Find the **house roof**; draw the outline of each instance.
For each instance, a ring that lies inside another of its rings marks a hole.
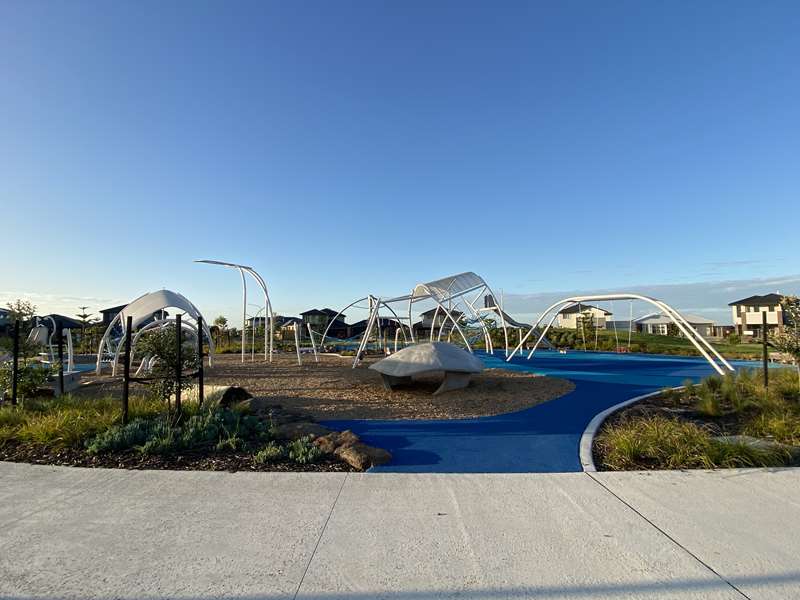
[[[329,308],[324,308],[322,309],[311,309],[304,312],[300,313],[301,316],[312,315],[324,315],[328,316],[332,318],[338,315],[338,311],[335,311]],[[344,320],[347,315],[341,314],[343,315],[339,315],[340,319]]]
[[[433,316],[437,309],[436,308],[428,310],[422,313],[421,312],[421,316]],[[464,314],[460,311],[456,310],[450,310],[449,312],[453,315],[460,315]],[[446,313],[440,309],[439,310],[439,314],[443,315],[441,316],[446,316]]]
[[[599,308],[595,306],[587,304],[583,304],[577,305],[577,304],[559,312],[559,314],[572,314],[584,311],[588,309],[592,309],[602,311],[606,315],[611,315],[614,314],[604,309]]]
[[[743,305],[750,306],[770,306],[780,304],[783,297],[782,295],[774,293],[763,295],[755,295],[729,303],[729,306]]]
[[[98,312],[103,313],[113,312],[118,313],[128,305],[124,304],[120,305],[103,309],[102,309]]]
[[[58,326],[60,324],[62,328],[67,329],[81,329],[82,325],[81,321],[63,315],[55,314],[49,314],[42,318],[44,322],[43,324],[48,325],[51,323],[47,317],[52,318]]]
[[[670,318],[660,314],[651,314],[637,319],[634,321],[638,324],[656,325],[657,324],[668,324],[673,322]],[[696,315],[686,314],[681,314],[687,322],[692,325],[714,325],[714,321]]]

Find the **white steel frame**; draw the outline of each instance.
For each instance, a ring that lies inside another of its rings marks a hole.
[[[468,351],[473,352],[471,345],[458,321],[452,314],[456,304],[462,305],[467,315],[478,323],[484,337],[486,350],[490,354],[495,353],[489,330],[483,320],[483,316],[489,313],[499,317],[504,337],[505,351],[509,350],[507,315],[496,303],[496,296],[490,286],[479,276],[472,272],[465,272],[460,274],[429,282],[416,285],[410,294],[392,298],[383,298],[370,294],[351,303],[338,312],[323,333],[320,346],[323,346],[329,330],[338,317],[350,308],[366,300],[369,301],[367,327],[362,337],[353,362],[353,367],[357,366],[376,324],[380,325],[379,314],[382,307],[390,311],[398,323],[404,339],[408,343],[405,330],[407,326],[412,344],[417,342],[414,336],[412,310],[415,303],[431,299],[436,305],[429,341],[441,340],[449,321],[454,326],[447,332],[449,336],[454,328],[463,341]],[[407,316],[400,317],[391,305],[400,303],[407,303]],[[494,301],[492,306],[479,306],[478,304],[488,293]],[[436,320],[441,310],[445,316],[435,335]],[[395,351],[399,340],[399,334],[395,333]],[[469,297],[476,291],[474,298]]]
[[[245,363],[247,332],[247,283],[245,273],[249,274],[258,284],[263,291],[266,311],[267,313],[268,325],[265,329],[264,350],[264,359],[272,363],[274,344],[274,315],[265,280],[261,276],[257,271],[251,267],[235,263],[213,260],[201,259],[194,262],[221,266],[238,270],[241,278],[243,299],[242,300],[243,314],[242,337],[242,345],[241,360]],[[255,342],[255,336],[253,333],[252,340],[253,346]]]
[[[143,295],[133,300],[115,316],[109,324],[99,343],[96,364],[96,372],[98,376],[102,371],[102,361],[105,349],[107,353],[113,355],[112,363],[112,375],[116,376],[119,359],[124,345],[121,340],[113,349],[111,341],[111,336],[116,325],[120,323],[124,340],[127,323],[122,318],[128,308],[135,303],[157,292],[151,292]],[[197,318],[202,316],[198,309],[187,299],[181,295],[167,290],[161,290],[166,293],[172,294],[176,301],[186,302],[185,306],[175,306],[165,303],[154,308],[154,312],[164,311],[169,308],[178,308],[194,321],[194,323],[185,320],[181,322],[186,329],[197,333]],[[203,331],[209,342],[208,362],[211,366],[215,349],[215,345],[207,322],[203,317]],[[172,319],[159,319],[144,326],[137,332],[136,341],[143,331],[158,326],[162,326]],[[131,344],[132,348],[135,343],[133,339]]]
[[[636,300],[646,302],[654,306],[677,326],[680,332],[686,337],[717,372],[721,375],[735,370],[728,361],[701,335],[694,329],[678,311],[662,301],[654,298],[634,293],[622,293],[612,294],[568,297],[553,304],[544,311],[536,322],[508,356],[507,361],[511,360],[516,353],[521,350],[524,343],[551,312],[553,314],[526,358],[531,359],[551,326],[560,312],[570,307],[588,302],[595,302],[621,300]]]

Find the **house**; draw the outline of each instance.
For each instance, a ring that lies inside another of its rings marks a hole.
[[[307,331],[303,327],[303,320],[299,317],[289,317],[275,316],[275,338],[284,341],[294,342],[296,329],[300,337]]]
[[[323,334],[330,324],[328,331],[328,335],[332,337],[341,338],[346,338],[348,332],[344,314],[339,315],[338,312],[328,308],[322,309],[311,309],[300,314],[302,321],[302,332],[307,332],[308,325],[316,333]]]
[[[382,336],[388,336],[389,339],[393,340],[396,332],[402,325],[395,319],[380,317],[377,322],[379,328]],[[348,332],[347,337],[352,338],[358,336],[362,336],[366,330],[369,321],[365,318],[364,320],[348,325]],[[373,328],[373,334],[376,332]]]
[[[103,329],[106,329],[114,319],[128,304],[125,304],[103,309],[99,311],[102,316],[102,318],[99,324]],[[168,312],[163,310],[155,312],[146,320],[139,324],[139,329],[140,328],[156,319],[163,319],[168,316]]]
[[[755,295],[729,303],[732,313],[732,319],[738,335],[759,338],[762,334],[763,315],[766,314],[768,333],[782,331],[787,322],[787,318],[780,304],[783,295],[775,293],[763,295]]]
[[[671,318],[659,313],[658,313],[642,317],[635,320],[635,331],[642,333],[657,335],[669,335],[671,330],[683,335],[677,328]],[[682,314],[687,323],[700,335],[706,338],[715,336],[715,321],[694,315],[688,314]]]
[[[598,329],[606,329],[607,323],[610,323],[611,312],[605,310],[588,304],[581,304],[572,306],[559,312],[557,318],[557,327],[569,329],[577,329],[581,319],[586,319],[591,318],[594,326]]]
[[[413,324],[414,336],[420,339],[430,338],[432,330],[436,336],[440,328],[444,325],[444,332],[447,333],[453,328],[452,322],[441,308],[438,309],[434,308],[420,314],[421,320]],[[463,312],[456,310],[449,310],[451,316],[459,322],[463,316]]]
[[[49,327],[53,326],[50,320],[52,318],[58,328],[59,324],[64,329],[69,329],[75,332],[80,332],[83,326],[82,322],[76,319],[62,315],[56,314],[51,314],[40,318],[42,323]]]
[[[10,313],[7,309],[0,308],[0,335],[11,335],[11,331],[14,324],[11,322]]]

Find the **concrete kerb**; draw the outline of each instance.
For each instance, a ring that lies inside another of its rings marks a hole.
[[[595,472],[597,471],[593,458],[593,442],[600,428],[607,418],[614,413],[628,406],[654,396],[660,395],[663,390],[653,392],[635,397],[616,404],[597,414],[590,422],[583,433],[580,440],[579,453],[580,461],[584,472]],[[685,386],[677,386],[670,389],[677,390],[681,390]]]

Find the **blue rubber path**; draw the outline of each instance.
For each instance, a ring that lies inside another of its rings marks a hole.
[[[687,378],[698,380],[714,372],[709,364],[702,358],[586,352],[559,353],[550,351],[538,352],[531,361],[517,356],[508,364],[501,355],[478,354],[489,368],[505,368],[565,378],[575,383],[575,390],[564,396],[524,410],[497,416],[454,420],[345,420],[329,421],[325,424],[337,429],[351,429],[369,444],[388,449],[394,457],[390,464],[371,470],[392,472],[580,472],[579,440],[587,425],[595,415],[609,407],[630,398],[680,384]],[[758,363],[739,361],[734,366],[758,366]]]

